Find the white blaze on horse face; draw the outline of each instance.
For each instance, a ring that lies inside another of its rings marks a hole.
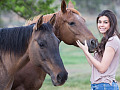
[[[78,14],[75,14],[76,17],[79,21],[80,17]]]
[[[76,14],[75,15],[79,22],[80,21],[84,23],[85,21],[80,15]]]

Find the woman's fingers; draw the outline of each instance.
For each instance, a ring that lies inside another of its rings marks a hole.
[[[81,48],[82,46],[81,42],[78,40],[76,42],[79,47]]]
[[[76,42],[79,47],[84,51],[88,51],[87,41],[85,39],[85,45],[83,45],[78,39]]]
[[[85,46],[87,46],[87,41],[85,39]]]
[[[78,39],[76,42],[79,47],[87,46],[87,41],[86,40],[84,41],[85,45],[83,45]]]

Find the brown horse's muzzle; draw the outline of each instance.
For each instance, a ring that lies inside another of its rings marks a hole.
[[[92,53],[95,51],[98,45],[98,42],[96,38],[96,40],[92,39],[91,38],[88,42],[87,40],[88,50],[91,54]]]

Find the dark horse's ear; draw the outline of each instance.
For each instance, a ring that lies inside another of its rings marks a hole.
[[[38,20],[37,25],[37,29],[39,29],[43,22],[43,14]]]
[[[38,20],[36,24],[33,28],[33,30],[38,30],[42,24],[43,22],[43,14]]]
[[[61,6],[61,10],[63,14],[67,12],[66,8],[66,4],[65,0],[62,0]]]
[[[50,20],[49,23],[53,26],[55,22],[56,18],[56,14],[54,14]]]

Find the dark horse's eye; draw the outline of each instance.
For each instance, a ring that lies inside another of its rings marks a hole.
[[[69,22],[68,24],[72,26],[73,25],[75,25],[75,22]]]
[[[45,46],[44,43],[39,43],[40,48],[44,49],[42,48]]]
[[[41,49],[43,49],[45,47],[45,43],[41,41],[37,40],[36,40]]]
[[[43,49],[44,48],[46,43],[43,41],[35,39],[35,42],[36,40],[41,49]]]

